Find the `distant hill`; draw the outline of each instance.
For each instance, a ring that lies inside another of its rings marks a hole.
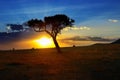
[[[117,40],[111,43],[112,44],[120,44],[120,39]]]

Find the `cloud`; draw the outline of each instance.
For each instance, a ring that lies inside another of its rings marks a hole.
[[[90,30],[90,28],[86,26],[82,26],[78,29],[83,30]]]
[[[79,36],[74,36],[74,37],[63,39],[66,40],[79,41],[113,41],[113,39],[111,39],[100,37],[95,37],[87,36],[83,37]]]
[[[11,10],[3,11],[0,15],[0,16],[7,15],[17,15],[24,14],[25,16],[25,14],[29,15],[36,14],[41,14],[39,13],[44,14],[42,13],[46,14],[44,13],[56,12],[60,12],[66,10],[66,7],[49,7],[45,8],[41,7],[43,8],[39,7],[24,7],[20,8],[17,8],[13,10],[15,11]]]
[[[64,31],[73,30],[90,30],[91,28],[86,26],[82,26],[78,27],[74,26],[75,27],[67,27],[63,29]]]
[[[89,40],[94,41],[111,41],[111,39],[104,38],[100,37],[88,37]]]
[[[118,20],[112,19],[108,19],[109,22],[113,22],[114,23],[118,22]]]
[[[85,5],[76,5],[62,6],[53,6],[49,7],[51,6],[40,7],[43,5],[40,5],[40,4],[36,6],[37,5],[33,6],[35,5],[27,6],[25,3],[24,6],[20,7],[21,8],[16,8],[12,10],[10,9],[8,9],[2,12],[0,15],[12,15],[25,14],[37,14],[42,13],[40,14],[44,13],[45,15],[45,13],[56,12],[62,12],[70,10],[71,12],[71,8],[73,10],[80,10],[87,9],[88,7],[89,6],[90,9],[91,8],[97,5],[95,4],[93,5],[87,5],[88,6]]]
[[[30,7],[32,6],[22,6],[24,7],[13,9],[15,10],[8,9],[6,13],[6,11],[3,11],[0,15],[0,16],[7,15],[14,15],[25,14],[23,15],[28,14],[26,15],[30,14],[28,15],[37,14],[41,14],[39,13],[43,14],[57,12],[63,12],[64,11],[73,9],[74,10],[79,9],[79,10],[88,8],[85,6],[80,6],[78,5],[74,6],[70,5],[72,6],[56,6],[58,7],[55,6],[51,7],[47,6],[49,7],[45,6],[47,7],[36,6]]]

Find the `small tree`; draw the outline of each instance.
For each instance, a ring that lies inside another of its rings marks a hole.
[[[56,38],[58,34],[59,33],[60,33],[63,28],[68,27],[72,27],[74,22],[74,20],[69,18],[69,17],[63,14],[56,14],[58,15],[45,17],[44,18],[43,22],[42,20],[34,19],[29,20],[27,23],[28,26],[34,29],[34,31],[39,32],[45,31],[47,33],[51,36],[55,45],[58,52],[60,53],[61,51],[58,43],[56,39]]]

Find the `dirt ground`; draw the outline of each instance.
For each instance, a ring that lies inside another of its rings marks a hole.
[[[0,51],[0,80],[120,80],[120,45],[92,45],[94,46],[82,47],[76,47],[66,48],[62,48],[62,53],[57,53],[55,49],[36,49],[20,50],[16,50]]]

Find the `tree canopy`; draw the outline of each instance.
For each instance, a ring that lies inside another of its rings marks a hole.
[[[56,39],[56,38],[59,32],[60,34],[61,30],[65,28],[66,27],[72,27],[74,22],[74,20],[63,14],[56,14],[58,15],[44,17],[44,20],[38,19],[32,19],[27,22],[27,23],[29,27],[34,29],[34,31],[39,32],[45,31],[47,33],[52,37],[55,45],[58,51],[59,52],[60,52],[60,48]]]

